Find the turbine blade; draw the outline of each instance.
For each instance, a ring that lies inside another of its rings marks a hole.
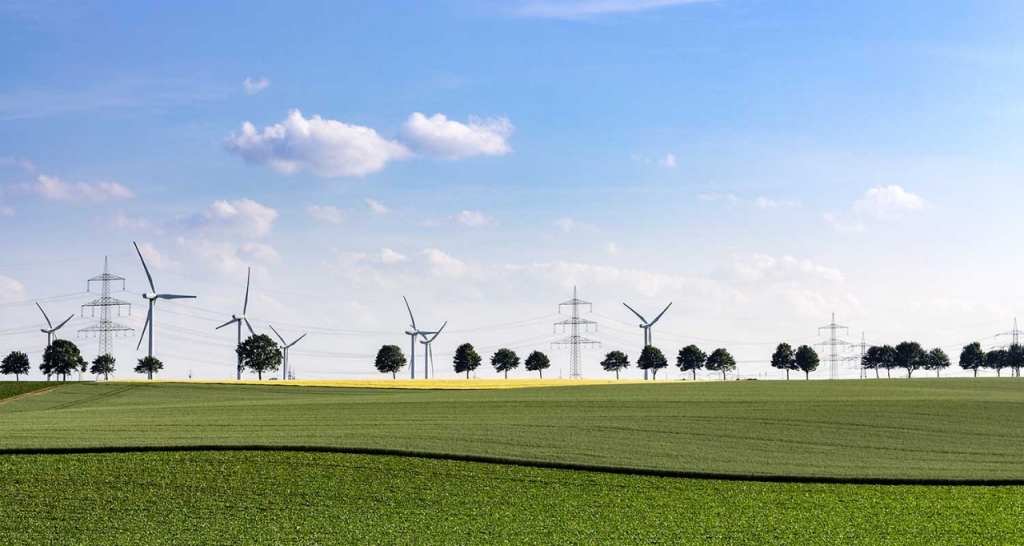
[[[48,326],[52,329],[53,327],[51,322],[47,315],[38,302],[35,303],[44,316],[45,319],[48,324]]]
[[[428,342],[433,342],[443,330],[447,323],[447,320],[438,331],[434,333],[432,337],[430,338]]]
[[[246,288],[244,304],[243,309],[243,316],[247,311],[247,307],[249,296],[249,292],[251,276],[251,267],[249,267],[247,271],[247,284]]]
[[[671,307],[672,303],[671,301],[666,308],[648,325],[654,325],[665,313]]]
[[[140,335],[139,342],[137,346],[137,350],[141,349],[141,344],[145,338],[145,334],[147,329],[151,328],[152,314],[153,308],[151,303],[149,309],[145,323]]]
[[[288,345],[286,346],[289,348],[295,345],[305,337],[306,337],[307,334],[305,332],[304,334]]]
[[[412,329],[416,330],[417,328],[415,322],[415,320],[412,313],[411,308],[405,296],[402,296],[410,316]]]
[[[242,319],[253,337],[256,335],[251,325],[247,319],[248,318],[244,318]]]
[[[233,324],[239,320],[237,319],[233,319],[215,328],[216,329],[220,329],[229,325]]]
[[[57,327],[53,328],[54,333],[66,324],[75,316],[71,315],[64,321],[60,323]]]
[[[269,325],[271,329],[277,336],[280,340],[282,345],[286,347],[286,348],[291,346],[287,345],[284,338],[281,335],[272,325]]]
[[[156,292],[153,280],[139,248],[137,244],[133,240],[133,244],[136,249],[141,261],[152,291],[152,292]]]
[[[193,295],[185,295],[163,294],[158,294],[155,296],[159,299],[165,299],[169,300],[174,299],[194,299],[197,297]]]
[[[641,319],[642,322],[647,323],[647,320],[640,314],[626,303],[623,303],[623,305]]]

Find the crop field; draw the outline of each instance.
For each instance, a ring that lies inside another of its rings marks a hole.
[[[51,382],[31,381],[17,381],[15,382],[5,381],[0,383],[0,401],[47,388],[55,387],[56,383]]]

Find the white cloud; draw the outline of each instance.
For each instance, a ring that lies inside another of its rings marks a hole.
[[[512,151],[506,139],[513,133],[515,128],[508,119],[503,117],[486,119],[471,117],[468,124],[450,120],[445,115],[438,113],[428,118],[417,111],[410,116],[403,128],[403,140],[407,146],[418,154],[441,159],[459,159],[477,156],[495,156],[506,155]]]
[[[247,77],[242,83],[244,89],[246,94],[253,95],[262,91],[268,87],[270,83],[268,79],[262,78],[254,81],[252,78]]]
[[[834,283],[842,282],[844,278],[840,270],[820,265],[806,259],[801,260],[787,255],[778,258],[760,253],[736,258],[730,268],[725,271],[723,276],[728,279],[745,282],[759,282],[763,281],[784,282],[823,281]]]
[[[659,163],[664,166],[669,168],[673,168],[677,166],[677,162],[676,157],[672,154],[668,154],[658,161]]]
[[[268,264],[280,262],[280,255],[271,245],[261,243],[249,242],[242,245],[239,251],[240,256],[254,262],[262,264]]]
[[[385,215],[391,212],[391,209],[372,199],[366,199],[365,202],[368,207],[373,214],[378,215]]]
[[[382,248],[378,256],[379,262],[386,264],[394,264],[406,260],[406,256],[387,248]]]
[[[619,249],[615,242],[608,242],[606,246],[606,252],[611,255],[617,254]]]
[[[831,212],[823,214],[823,218],[838,231],[845,233],[863,233],[867,230],[864,224],[852,219],[847,215]]]
[[[738,204],[740,201],[736,195],[732,194],[698,194],[698,200],[708,202],[725,202],[731,204]]]
[[[140,243],[138,247],[148,267],[152,269],[160,270],[179,271],[181,268],[181,264],[158,251],[151,243]]]
[[[237,235],[249,237],[261,237],[269,234],[273,227],[273,223],[279,214],[274,210],[249,199],[240,199],[230,202],[223,200],[215,202],[204,211],[185,218],[185,223],[192,228],[224,235]]]
[[[240,246],[226,242],[218,242],[202,239],[191,239],[180,237],[176,240],[180,247],[187,250],[190,256],[197,260],[199,264],[208,270],[223,276],[239,276],[244,275],[248,268],[255,264],[254,270],[259,275],[265,276],[267,271],[265,266],[279,261],[280,257],[276,250],[269,245],[256,243],[247,243]]]
[[[389,162],[408,158],[412,155],[402,144],[384,138],[371,128],[348,124],[315,116],[305,119],[299,110],[291,110],[285,120],[272,126],[265,127],[262,133],[258,133],[252,123],[244,122],[240,135],[232,133],[226,145],[228,150],[239,155],[247,162],[253,164],[268,165],[284,173],[292,173],[300,169],[306,169],[321,177],[358,177],[382,170]]]
[[[427,259],[431,274],[438,277],[463,277],[469,273],[469,266],[464,262],[436,248],[428,248],[423,252]]]
[[[555,226],[559,228],[562,232],[569,233],[575,230],[577,226],[577,222],[570,218],[560,218],[554,221]]]
[[[27,160],[13,157],[0,157],[0,166],[11,166],[16,167],[26,172],[31,173],[37,172],[34,164]]]
[[[139,230],[147,229],[151,226],[150,222],[143,218],[129,216],[120,211],[109,218],[109,224],[116,229]]]
[[[0,301],[8,302],[13,301],[20,301],[25,298],[23,285],[14,279],[6,276],[0,275]]]
[[[891,185],[884,187],[870,188],[864,196],[853,203],[851,209],[854,214],[881,219],[896,218],[905,212],[921,211],[927,207],[927,203],[919,196],[905,190],[901,186]]]
[[[450,217],[451,220],[468,227],[482,227],[495,224],[495,220],[478,211],[463,210],[458,214]]]
[[[335,224],[339,224],[342,220],[343,216],[340,210],[332,206],[326,206],[312,205],[307,210],[309,216],[317,220]]]
[[[522,17],[565,19],[578,19],[613,14],[636,12],[704,2],[710,0],[530,0],[525,2],[521,2],[511,10],[513,14]]]
[[[84,201],[97,202],[132,198],[135,194],[123,185],[113,182],[86,183],[82,182],[71,183],[65,182],[54,176],[41,174],[36,177],[35,183],[23,184],[17,188],[23,193],[32,193],[50,201],[71,202],[80,202]]]
[[[656,164],[668,168],[675,168],[677,165],[677,157],[673,154],[666,154],[665,156],[654,158],[644,155],[638,154],[631,156],[631,159],[636,162],[645,165],[651,165]]]

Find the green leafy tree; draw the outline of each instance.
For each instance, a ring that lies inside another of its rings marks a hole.
[[[400,347],[396,345],[383,345],[379,350],[375,359],[375,367],[381,373],[392,373],[393,379],[397,377],[397,372],[401,370],[407,363],[407,359],[404,355]]]
[[[26,353],[18,351],[11,351],[0,363],[0,374],[5,375],[16,375],[16,381],[20,381],[20,375],[27,375],[30,370],[30,360]]]
[[[146,374],[148,379],[153,379],[153,376],[163,368],[163,363],[157,358],[153,356],[147,356],[139,359],[137,365],[133,371],[140,374]]]
[[[717,371],[722,373],[723,380],[726,380],[726,373],[736,369],[736,362],[732,355],[724,348],[718,348],[707,357],[706,368],[711,371]]]
[[[539,372],[541,380],[543,377],[543,370],[550,368],[550,362],[549,358],[545,353],[538,351],[533,351],[528,356],[524,364],[525,369],[529,371],[535,371]]]
[[[797,368],[805,373],[805,380],[809,380],[809,374],[817,369],[820,361],[818,355],[814,349],[807,345],[800,345],[796,351],[795,356],[795,360]]]
[[[462,343],[456,350],[453,360],[454,369],[456,373],[465,373],[468,380],[470,372],[475,370],[481,365],[482,359],[471,343]]]
[[[1004,349],[997,349],[989,351],[985,354],[984,363],[984,368],[992,369],[997,372],[997,377],[1001,377],[1001,369],[1006,367],[1008,359],[1007,356],[1007,351]]]
[[[887,378],[891,378],[891,370],[899,367],[898,364],[898,355],[896,349],[890,345],[884,345],[881,347],[882,353],[881,367],[887,370]]]
[[[939,377],[941,371],[947,368],[951,365],[950,359],[943,349],[939,348],[934,348],[927,352],[924,367],[927,370],[936,372],[936,377]]]
[[[601,363],[602,368],[606,371],[611,372],[615,372],[617,381],[619,378],[620,371],[630,366],[628,357],[624,352],[615,350],[607,353],[604,359]]]
[[[707,355],[699,348],[695,345],[690,345],[680,349],[677,355],[677,367],[684,373],[688,371],[692,372],[694,381],[696,378],[696,371],[703,368],[707,360]]]
[[[792,370],[796,370],[795,354],[793,348],[787,343],[780,343],[773,354],[771,360],[771,367],[786,371],[786,379],[790,380],[789,373]]]
[[[509,371],[518,368],[520,360],[515,351],[505,348],[501,348],[494,353],[491,358],[491,364],[497,372],[504,373],[505,380]]]
[[[870,346],[864,354],[861,360],[861,366],[865,369],[873,369],[876,375],[876,379],[879,378],[879,370],[882,366],[882,362],[884,358],[884,349],[880,346]]]
[[[896,367],[906,369],[909,379],[914,371],[921,368],[926,364],[927,353],[918,342],[909,342],[905,341],[900,343],[895,347],[896,351]]]
[[[656,375],[658,371],[668,366],[667,360],[661,350],[651,345],[644,347],[637,361],[637,368],[644,370],[648,370],[652,372],[652,380],[656,380]]]
[[[1017,343],[1012,343],[1007,350],[1007,365],[1011,368],[1013,376],[1020,377],[1021,368],[1024,367],[1024,345]]]
[[[258,380],[262,380],[262,372],[274,372],[280,369],[282,358],[282,351],[276,342],[269,336],[265,334],[257,334],[249,337],[237,346],[236,352],[241,361],[243,369],[248,369],[258,374]]]
[[[985,363],[985,354],[979,342],[973,342],[963,347],[960,356],[959,365],[962,369],[974,371],[974,377],[977,377],[978,369],[984,367]]]
[[[108,380],[110,375],[114,373],[116,360],[111,354],[104,354],[96,357],[89,372],[95,375],[104,375],[104,380]]]
[[[50,375],[61,376],[65,382],[67,374],[72,373],[81,368],[81,364],[84,362],[79,349],[74,343],[68,340],[56,339],[45,349],[43,357],[43,364],[39,367],[48,378]]]

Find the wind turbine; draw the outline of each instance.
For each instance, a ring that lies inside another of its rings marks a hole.
[[[423,336],[425,339],[427,335],[436,333],[437,332],[422,331],[417,328],[414,317],[408,302],[407,297],[402,296],[410,316],[412,330],[405,331],[405,334],[411,336],[411,351],[410,360],[411,378],[415,380],[415,346],[417,336]],[[424,366],[424,378],[428,378],[426,366]]]
[[[50,328],[42,328],[40,331],[47,334],[47,348],[51,345],[53,340],[56,339],[56,332],[74,317],[74,315],[72,315],[55,327],[52,324],[52,323],[39,303],[35,303],[43,315],[49,327]]]
[[[296,344],[308,334],[305,333],[290,344],[286,342],[284,338],[277,331],[271,324],[270,326],[271,330],[277,335],[281,342],[283,355],[283,362],[282,379],[287,379],[288,375],[288,349]]]
[[[424,366],[424,374],[426,377],[426,370],[429,368],[433,372],[432,364],[433,360],[432,351],[432,343],[443,330],[447,323],[447,320],[438,331],[428,338],[424,334],[424,340],[420,341],[424,346],[425,363]]]
[[[157,294],[152,277],[145,262],[137,243],[133,242],[147,277],[151,291],[141,296],[148,301],[148,312],[147,316],[137,349],[141,347],[142,339],[145,335],[148,328],[149,333],[148,342],[148,356],[153,357],[153,331],[154,311],[156,300],[161,299],[171,300],[172,299],[194,299],[197,297],[192,295]],[[152,372],[150,372],[147,377],[152,380]]]
[[[652,343],[651,327],[660,319],[671,306],[672,302],[671,301],[662,312],[649,322],[635,310],[624,302],[623,305],[637,316],[643,322],[639,326],[644,331],[644,347],[650,346]],[[648,371],[644,369],[644,380],[648,380]]]
[[[255,333],[245,314],[247,310],[251,273],[251,267],[247,272],[247,282],[242,314],[233,314],[231,320],[215,328],[218,329],[237,323],[237,342],[239,346],[242,342],[242,325],[243,321],[253,337]],[[242,372],[242,360],[241,355],[238,355],[237,372],[237,379],[240,380]]]

